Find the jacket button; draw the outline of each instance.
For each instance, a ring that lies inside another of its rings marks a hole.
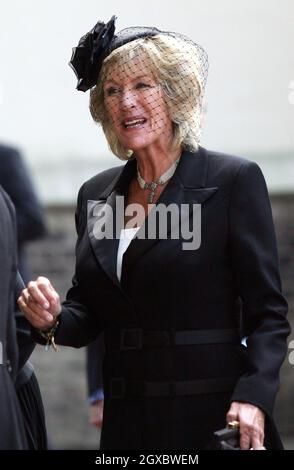
[[[11,361],[8,359],[6,362],[7,369],[10,374],[12,371]]]

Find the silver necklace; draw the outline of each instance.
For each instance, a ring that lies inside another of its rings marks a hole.
[[[159,177],[156,181],[146,182],[142,177],[140,174],[139,169],[137,164],[137,178],[140,188],[150,190],[150,194],[148,196],[148,203],[152,204],[153,202],[156,190],[159,185],[164,185],[173,175],[179,162],[180,158],[181,157],[179,157],[164,174]]]

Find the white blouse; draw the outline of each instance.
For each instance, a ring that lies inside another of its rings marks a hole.
[[[135,235],[140,228],[141,227],[136,227],[134,228],[122,229],[120,234],[120,238],[119,243],[117,255],[117,276],[119,281],[121,280],[122,266],[123,256],[128,247],[132,240]]]

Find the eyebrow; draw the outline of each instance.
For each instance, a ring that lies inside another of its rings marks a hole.
[[[131,80],[134,81],[146,78],[152,78],[152,79],[154,78],[148,75],[140,75],[142,76],[138,76]],[[104,85],[107,85],[109,83],[114,83],[118,85],[118,81],[117,83],[114,79],[109,79],[111,80],[106,80],[104,83]]]

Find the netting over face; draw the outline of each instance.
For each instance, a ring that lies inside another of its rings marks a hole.
[[[139,28],[130,28],[121,32],[117,37],[123,45],[116,48],[104,60],[97,85],[91,89],[90,98],[90,109],[94,120],[102,126],[111,149],[120,159],[128,159],[135,151],[150,145],[163,145],[167,147],[182,147],[193,151],[197,150],[200,139],[203,95],[208,71],[208,62],[206,53],[202,48],[188,39],[176,33],[161,33],[151,36],[143,37],[123,44],[124,35],[129,38],[130,32]]]

